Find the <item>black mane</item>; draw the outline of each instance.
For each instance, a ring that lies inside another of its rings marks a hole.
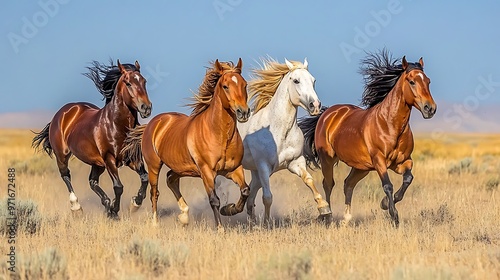
[[[360,75],[362,73],[365,83],[364,90],[361,102],[361,105],[370,108],[381,102],[393,88],[404,70],[401,63],[401,59],[394,59],[390,53],[385,48],[377,53],[367,53],[367,57],[361,61]],[[423,70],[422,66],[418,63],[408,63],[407,72],[413,69],[418,69]]]
[[[97,61],[93,61],[92,64],[93,66],[86,67],[90,72],[82,74],[92,80],[95,85],[97,89],[103,96],[106,100],[106,104],[110,102],[114,94],[117,82],[121,76],[121,73],[117,65],[114,65],[112,60],[110,60],[110,65],[106,65],[102,64]],[[137,71],[135,65],[131,64],[121,64],[128,70]]]

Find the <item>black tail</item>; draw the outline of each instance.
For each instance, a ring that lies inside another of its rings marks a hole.
[[[315,147],[315,130],[319,119],[324,112],[328,107],[323,106],[319,114],[315,116],[305,116],[298,119],[298,125],[302,131],[304,135],[304,140],[303,154],[309,167],[313,169],[316,168],[320,168],[320,159]]]
[[[32,148],[33,148],[38,151],[40,149],[40,145],[41,145],[44,151],[51,157],[52,157],[53,151],[51,145],[49,141],[49,131],[50,123],[48,123],[43,130],[38,133],[34,132],[37,135],[33,138],[32,143]]]
[[[122,148],[121,153],[123,156],[124,161],[127,165],[132,164],[136,166],[140,166],[143,164],[142,155],[142,149],[141,144],[142,140],[142,136],[147,125],[140,125],[130,130],[124,143],[124,147]]]

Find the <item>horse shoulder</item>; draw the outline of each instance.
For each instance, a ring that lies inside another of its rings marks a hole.
[[[283,140],[282,143],[278,143],[280,154],[279,159],[280,163],[285,161],[288,162],[296,159],[302,155],[302,153],[304,142],[304,137],[302,132],[299,127],[295,124],[290,130],[289,132]]]
[[[411,130],[410,125],[408,124],[398,141],[398,147],[397,147],[400,152],[400,155],[398,159],[398,163],[400,163],[410,158],[412,151],[413,153],[414,145],[414,141],[413,134]]]

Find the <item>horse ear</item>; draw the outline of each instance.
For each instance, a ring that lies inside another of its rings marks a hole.
[[[236,66],[236,70],[237,69],[241,71],[243,65],[242,60],[240,57]]]
[[[402,61],[402,66],[403,70],[406,70],[408,66],[408,63],[405,56],[403,56]]]
[[[214,61],[215,70],[217,70],[217,71],[222,73],[223,72],[223,68],[219,61],[218,60],[217,58],[215,62]]]
[[[303,64],[305,69],[309,68],[308,67],[308,62],[306,57],[304,60],[304,63]]]
[[[118,58],[117,63],[118,67],[121,73],[124,74],[126,73],[126,69],[124,67],[120,62]]]
[[[285,58],[285,62],[290,71],[294,68],[293,64]]]
[[[419,64],[420,64],[423,69],[424,67],[424,62],[422,56],[419,60]]]
[[[140,71],[140,65],[138,61],[136,59],[135,63],[136,71]]]

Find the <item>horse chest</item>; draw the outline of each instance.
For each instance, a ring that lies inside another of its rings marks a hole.
[[[394,149],[388,154],[387,159],[387,167],[397,165],[402,163],[409,158],[409,156],[411,153],[404,144],[400,143],[398,143]]]

